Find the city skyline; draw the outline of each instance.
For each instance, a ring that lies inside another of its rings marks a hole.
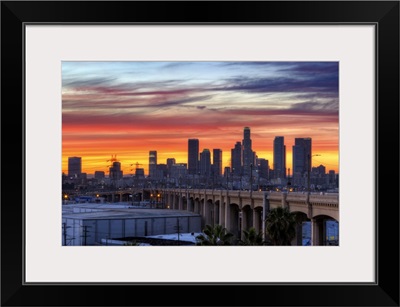
[[[93,175],[95,171],[104,171],[108,174],[110,157],[116,154],[125,175],[132,174],[132,166],[138,162],[148,175],[149,151],[157,151],[157,163],[166,163],[167,159],[174,158],[177,163],[188,163],[187,139],[199,139],[199,151],[222,149],[222,167],[230,166],[231,151],[243,138],[243,128],[247,126],[251,129],[252,148],[258,157],[268,160],[273,165],[273,143],[276,136],[285,136],[286,154],[286,168],[292,168],[292,148],[295,138],[313,138],[313,153],[321,155],[313,161],[313,166],[325,165],[327,170],[334,170],[338,173],[339,123],[338,62],[97,62],[62,62],[62,98],[63,102],[62,125],[62,172],[68,173],[68,157],[77,156],[82,157],[82,172]]]

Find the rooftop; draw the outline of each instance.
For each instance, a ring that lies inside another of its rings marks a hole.
[[[62,205],[62,215],[64,218],[79,219],[118,219],[141,218],[173,217],[195,216],[199,216],[199,214],[187,211],[167,209],[153,209],[136,206],[132,206],[128,203],[81,203],[77,204]]]

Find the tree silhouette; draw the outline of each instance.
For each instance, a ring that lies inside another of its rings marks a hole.
[[[287,245],[291,245],[291,241],[295,238],[296,234],[296,224],[295,213],[290,212],[288,208],[277,207],[269,211],[266,220],[266,232],[270,239],[273,245],[281,245],[279,246]]]
[[[233,234],[227,231],[227,229],[218,224],[214,226],[208,225],[207,224],[203,230],[203,234],[197,236],[196,239],[196,245],[232,245],[232,242]]]

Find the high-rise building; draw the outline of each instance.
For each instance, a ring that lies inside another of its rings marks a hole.
[[[284,137],[282,136],[277,136],[274,138],[273,147],[273,162],[274,178],[278,179],[281,178],[286,178],[286,147],[284,143]]]
[[[199,165],[200,175],[205,177],[209,177],[211,173],[211,154],[209,149],[203,149],[203,150],[200,154],[200,161]]]
[[[175,158],[167,158],[166,162],[167,166],[167,176],[170,177],[171,173],[172,164],[173,166],[176,162]]]
[[[112,166],[109,169],[109,178],[114,181],[121,179],[122,179],[123,175],[123,171],[121,169],[121,163],[119,162],[113,162]]]
[[[149,151],[149,178],[156,177],[157,163],[157,151]]]
[[[152,176],[159,180],[160,180],[167,176],[168,168],[167,169],[167,164],[157,164],[156,167],[156,175],[154,176]]]
[[[258,161],[258,165],[259,177],[261,178],[268,179],[269,177],[269,161],[263,158],[259,158]]]
[[[243,157],[242,155],[243,161],[242,165],[243,167],[243,172],[244,176],[249,177],[250,177],[251,170],[253,165],[254,165],[254,154],[252,150],[252,142],[250,132],[250,128],[248,127],[244,127],[243,132],[243,138],[242,142],[243,148]]]
[[[334,170],[329,170],[328,175],[328,181],[329,185],[333,185],[333,187],[336,183],[336,175]]]
[[[82,161],[81,157],[69,157],[68,160],[68,177],[71,178],[79,178],[82,172]]]
[[[312,139],[308,137],[306,138],[295,138],[295,143],[293,147],[293,178],[295,184],[300,185],[306,186],[309,182],[309,178],[311,170],[312,146]]]
[[[184,178],[186,178],[187,172],[187,164],[185,163],[176,163],[171,166],[171,173],[170,177],[175,179],[175,181],[177,184],[181,185],[184,183]]]
[[[232,171],[235,176],[240,176],[242,173],[242,146],[240,142],[236,142],[236,143],[233,149],[231,149],[231,167]]]
[[[199,168],[199,140],[197,139],[189,139],[188,142],[188,173],[193,175],[198,174]]]
[[[222,175],[222,150],[220,149],[213,149],[213,171],[214,177],[218,177]]]

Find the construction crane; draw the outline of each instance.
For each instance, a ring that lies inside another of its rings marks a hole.
[[[107,162],[117,162],[118,161],[117,158],[117,154],[113,155],[111,155],[111,159],[106,161]]]
[[[136,164],[136,171],[139,167],[139,166],[143,165],[138,162],[136,162],[135,166]],[[133,166],[135,164],[130,164],[130,166]],[[132,168],[131,171],[133,170]]]

